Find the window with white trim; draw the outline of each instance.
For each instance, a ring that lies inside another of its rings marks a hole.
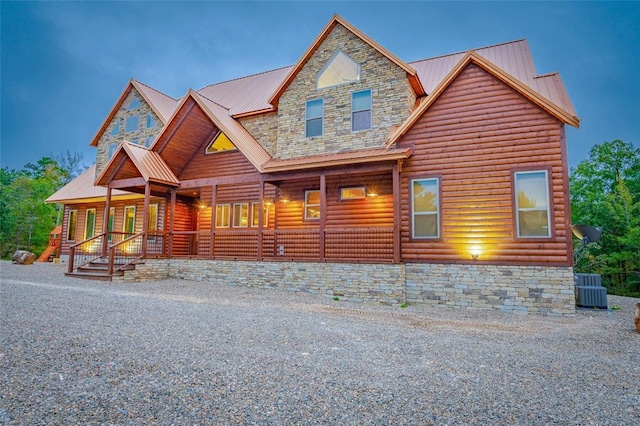
[[[319,89],[360,81],[360,65],[345,53],[338,49],[325,64],[316,76],[316,88]]]
[[[86,210],[85,220],[84,237],[85,240],[93,237],[95,230],[96,208],[92,208]]]
[[[248,203],[235,203],[233,206],[233,227],[239,227],[241,228],[248,227],[249,214],[248,209]]]
[[[115,219],[115,207],[110,207],[109,211],[108,220],[108,225],[107,229],[108,235],[108,241],[112,241],[113,239],[113,235]]]
[[[412,234],[413,238],[439,238],[439,181],[436,177],[426,179],[415,179],[411,181],[412,191]]]
[[[67,226],[67,241],[75,241],[76,237],[76,230],[77,222],[78,210],[70,210],[69,212]]]
[[[551,236],[550,222],[549,193],[548,173],[545,169],[538,171],[534,171],[518,172],[514,173],[515,187],[516,216],[517,234],[518,238],[547,238]]]
[[[320,219],[321,211],[320,190],[305,190],[304,207],[304,218],[314,220]]]
[[[254,202],[252,205],[252,220],[251,227],[258,227],[259,225],[260,203]],[[269,205],[265,204],[262,209],[263,213],[263,226],[264,228],[268,227]]]
[[[352,131],[357,131],[370,129],[372,125],[371,90],[364,90],[362,91],[352,93],[351,112],[351,121]]]
[[[306,131],[305,133],[306,137],[310,137],[321,136],[323,133],[323,99],[314,99],[316,100],[307,101],[306,106]]]
[[[135,226],[136,206],[124,206],[123,229],[123,233],[130,234],[135,234]],[[124,238],[129,236],[129,235]]]
[[[215,224],[216,228],[229,228],[230,224],[230,204],[216,204],[216,213]]]

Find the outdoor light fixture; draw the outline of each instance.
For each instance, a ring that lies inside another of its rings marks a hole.
[[[472,247],[471,246],[470,253],[473,260],[478,260],[480,253],[480,248],[476,246]]]
[[[367,196],[370,197],[377,197],[378,195],[378,193],[377,192],[373,190],[369,190],[368,192],[367,190]]]

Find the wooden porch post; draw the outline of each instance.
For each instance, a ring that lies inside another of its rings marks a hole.
[[[259,211],[258,216],[258,239],[257,256],[257,260],[262,260],[262,246],[263,242],[264,210],[264,195],[265,183],[263,179],[260,180],[259,195],[259,202],[258,207]]]
[[[324,263],[325,259],[325,226],[327,214],[327,208],[326,185],[326,176],[323,172],[320,176],[320,208],[319,239],[319,261]]]
[[[401,240],[400,236],[401,224],[401,198],[400,175],[400,167],[401,163],[399,160],[393,167],[393,221],[393,263],[400,263],[401,255]]]
[[[217,185],[213,183],[212,188],[212,195],[211,206],[212,210],[211,214],[210,237],[210,257],[213,258],[214,256],[214,249],[215,231],[216,217],[217,189]]]
[[[176,197],[176,188],[170,190],[171,197],[170,195],[170,211],[169,226],[168,249],[168,258],[172,257],[173,238],[174,222],[175,211]]]
[[[146,259],[147,251],[147,247],[148,241],[147,237],[148,227],[148,222],[149,222],[148,218],[150,199],[150,183],[147,181],[145,184],[145,194],[143,211],[143,215],[142,232],[144,233],[143,237],[142,246],[142,254]]]
[[[105,207],[103,214],[103,225],[102,229],[103,233],[105,233],[102,244],[102,256],[106,256],[108,248],[108,241],[109,231],[108,226],[110,206],[110,200],[112,192],[112,189],[109,185],[107,188]]]

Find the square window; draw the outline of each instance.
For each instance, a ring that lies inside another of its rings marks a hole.
[[[137,131],[140,129],[140,116],[138,115],[134,115],[126,118],[125,123],[125,132],[128,133],[132,132]]]
[[[322,136],[323,132],[323,99],[315,99],[317,100],[308,101],[306,105],[306,137]]]
[[[550,237],[550,216],[548,186],[548,176],[547,171],[517,172],[514,174],[515,184],[516,218],[517,230],[518,237],[523,238]]]
[[[418,179],[412,180],[412,234],[413,238],[439,238],[439,182],[437,178],[431,178],[429,179]]]

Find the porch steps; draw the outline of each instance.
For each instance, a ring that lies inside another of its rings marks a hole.
[[[65,275],[69,277],[103,281],[111,281],[113,276],[120,276],[124,275],[124,270],[131,270],[135,269],[135,265],[127,265],[121,270],[116,271],[111,275],[108,274],[108,261],[105,259],[99,259],[83,266],[72,272],[66,272]],[[118,267],[119,265],[115,263],[114,267]]]

